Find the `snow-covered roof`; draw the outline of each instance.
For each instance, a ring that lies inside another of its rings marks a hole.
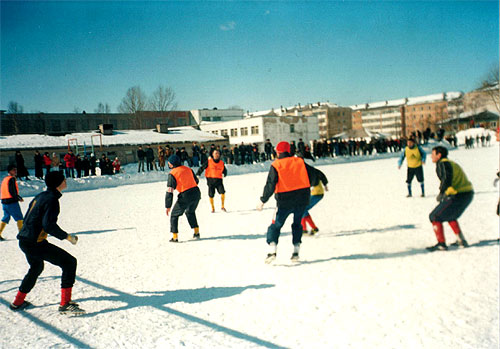
[[[406,99],[404,98],[400,99],[393,100],[383,101],[371,103],[368,104],[368,109],[373,109],[387,107],[391,107],[404,105],[406,103]]]
[[[224,137],[195,129],[189,126],[182,127],[170,128],[168,133],[161,133],[151,130],[122,130],[114,131],[113,135],[102,135],[102,145],[139,144],[148,144],[169,143],[188,142],[192,141],[205,142],[224,140]],[[16,149],[31,148],[54,147],[63,147],[68,145],[68,139],[76,139],[78,144],[83,145],[84,143],[88,145],[93,144],[99,144],[99,139],[94,138],[91,141],[92,135],[99,135],[99,133],[74,133],[61,136],[53,136],[33,134],[24,134],[0,137],[0,149]]]

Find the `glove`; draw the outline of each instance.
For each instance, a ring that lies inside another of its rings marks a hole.
[[[264,206],[264,203],[260,202],[257,206],[257,210],[260,211],[262,211]]]
[[[78,240],[78,237],[76,235],[68,234],[67,240],[73,244],[74,245],[76,245]]]

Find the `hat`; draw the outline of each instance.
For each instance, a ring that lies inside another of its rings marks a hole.
[[[288,142],[284,141],[280,142],[276,145],[276,151],[277,153],[281,153],[285,152],[290,153],[290,144]]]
[[[48,173],[45,178],[45,182],[47,187],[50,188],[56,188],[61,185],[61,183],[65,180],[65,176],[60,172],[58,171],[54,171]]]
[[[17,166],[14,164],[9,164],[7,168],[7,172],[9,172],[14,169],[17,169]]]
[[[409,141],[416,142],[416,140],[414,136],[410,136],[408,140]]]
[[[176,155],[172,155],[168,158],[168,162],[174,166],[175,167],[180,166],[181,164],[180,158]]]

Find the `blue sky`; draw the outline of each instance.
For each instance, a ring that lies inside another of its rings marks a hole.
[[[209,2],[193,1],[147,2],[125,1],[69,2],[1,1],[1,109],[6,109],[11,100],[23,105],[25,112],[72,112],[77,108],[93,113],[99,102],[108,103],[115,113],[128,88],[137,85],[149,96],[160,85],[171,87],[175,92],[179,110],[235,106],[252,111],[327,100],[345,106],[361,103],[438,93],[446,91],[469,91],[475,88],[488,72],[499,64],[499,10],[497,1],[369,1],[215,1]]]

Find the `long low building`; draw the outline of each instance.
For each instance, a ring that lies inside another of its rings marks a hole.
[[[114,131],[112,135],[103,135],[97,132],[79,133],[73,133],[62,136],[55,136],[27,134],[23,134],[0,137],[0,169],[5,170],[9,163],[15,163],[15,151],[21,151],[27,167],[34,168],[34,151],[38,150],[42,154],[46,152],[60,154],[65,154],[70,147],[75,154],[89,154],[93,152],[99,158],[103,153],[110,157],[118,156],[123,164],[137,162],[137,149],[139,145],[144,146],[149,145],[153,146],[156,155],[156,147],[168,145],[175,147],[185,147],[190,151],[193,142],[209,145],[213,144],[222,146],[228,144],[227,138],[199,130],[191,127],[170,128],[166,134],[151,130],[128,130]]]

